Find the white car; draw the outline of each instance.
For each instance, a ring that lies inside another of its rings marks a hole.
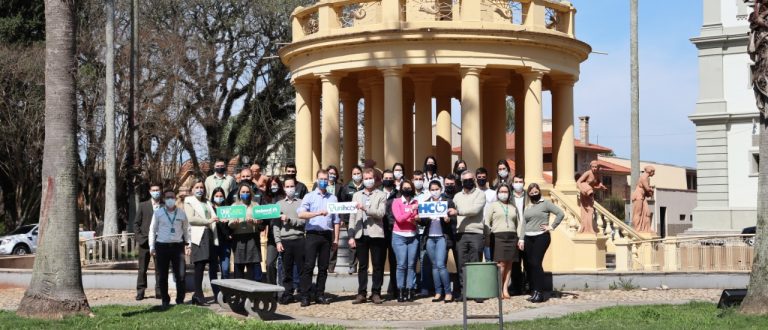
[[[33,253],[37,250],[38,238],[38,225],[36,224],[22,226],[11,232],[5,236],[0,237],[0,255],[25,255]]]

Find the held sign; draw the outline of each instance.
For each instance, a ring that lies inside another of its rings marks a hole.
[[[237,219],[241,219],[246,217],[247,209],[245,205],[237,205],[233,206],[221,206],[216,209],[217,217],[222,220]]]
[[[448,209],[448,201],[441,201],[439,202],[424,202],[418,204],[418,208],[419,217],[446,217]]]
[[[280,209],[278,205],[274,204],[268,204],[266,205],[252,206],[252,215],[253,219],[261,220],[266,219],[274,219],[280,217]]]
[[[346,202],[342,203],[328,203],[328,214],[353,214],[357,212],[357,204],[354,202]]]

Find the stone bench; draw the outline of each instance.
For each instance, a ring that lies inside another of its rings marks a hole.
[[[267,284],[245,279],[219,279],[211,281],[211,284],[219,286],[220,290],[216,298],[219,305],[223,308],[227,308],[235,312],[241,313],[245,312],[248,316],[262,318],[266,316],[274,316],[278,304],[277,299],[278,294],[285,290],[282,286]]]

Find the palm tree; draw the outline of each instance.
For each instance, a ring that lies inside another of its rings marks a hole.
[[[45,132],[42,177],[42,191],[39,238],[39,245],[30,284],[23,297],[17,312],[21,316],[41,318],[57,318],[77,314],[92,314],[83,290],[78,245],[78,224],[76,216],[77,172],[76,109],[75,101],[76,49],[76,5],[74,0],[45,0],[46,61],[45,72]]]

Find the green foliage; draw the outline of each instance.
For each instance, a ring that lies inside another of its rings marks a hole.
[[[603,206],[616,217],[623,221],[625,220],[625,200],[618,196],[612,195],[602,201]]]
[[[0,43],[28,43],[36,41],[41,41],[45,39],[44,0],[2,0],[0,3]]]
[[[67,318],[60,321],[50,321],[20,318],[10,311],[0,311],[0,329],[159,329],[252,329],[275,330],[288,330],[341,329],[341,327],[314,325],[304,325],[285,323],[268,323],[258,320],[249,319],[241,320],[235,318],[219,315],[208,309],[191,306],[175,306],[165,311],[156,306],[104,306],[93,309],[95,316],[94,318],[80,316]]]
[[[505,323],[505,329],[604,329],[608,330],[621,329],[743,329],[768,329],[768,316],[750,316],[742,315],[731,310],[719,311],[713,303],[696,302],[681,305],[624,306],[605,308],[594,311],[574,314],[558,318],[550,318],[527,321]],[[477,324],[468,326],[470,330],[493,330],[498,329],[498,324]],[[460,326],[433,328],[434,329],[461,329]]]
[[[639,288],[639,286],[638,286],[633,283],[633,279],[629,278],[631,279],[626,280],[621,277],[619,277],[619,281],[617,284],[615,281],[608,285],[610,290],[615,290],[620,289],[625,291],[629,291],[634,290]]]

